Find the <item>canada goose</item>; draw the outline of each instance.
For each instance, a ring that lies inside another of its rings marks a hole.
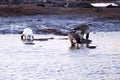
[[[81,35],[72,31],[72,33],[71,31],[68,35],[68,39],[69,39],[71,43],[71,47],[75,47],[77,43],[77,48],[79,48],[79,44],[83,42],[81,42],[82,38]]]
[[[73,30],[77,31],[81,31],[81,33],[82,39],[84,36],[85,33],[86,35],[86,39],[88,40],[89,39],[89,35],[90,29],[88,25],[84,24],[81,24],[77,26],[72,29]]]
[[[77,48],[79,48],[83,46],[83,44],[86,44],[86,47],[89,47],[89,44],[93,41],[86,39],[84,39],[81,34],[80,34],[73,30],[73,31],[68,34],[68,39],[70,40],[71,44],[71,48],[77,46]]]

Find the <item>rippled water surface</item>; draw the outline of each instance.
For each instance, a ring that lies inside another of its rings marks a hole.
[[[23,43],[20,39],[20,35],[18,34],[13,34],[7,35],[9,34],[4,35],[0,35],[0,80],[120,80],[120,32],[98,32],[95,34],[91,33],[90,37],[93,41],[91,45],[96,46],[98,47],[95,49],[82,48],[80,49],[70,49],[70,44],[69,40],[62,40],[59,38],[66,38],[67,36],[44,35],[35,35],[35,38],[46,38],[53,37],[56,39],[51,39],[47,41],[34,41],[35,45],[27,45]]]

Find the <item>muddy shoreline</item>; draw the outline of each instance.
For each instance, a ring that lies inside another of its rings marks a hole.
[[[112,19],[120,19],[120,13],[119,15],[120,11],[120,8],[98,8],[100,9],[96,8],[70,8],[54,7],[44,7],[38,6],[34,4],[23,4],[19,5],[9,5],[11,6],[5,5],[0,5],[0,16],[6,17],[11,16],[25,16],[29,15],[28,16],[32,15],[36,15],[40,14],[41,16],[41,14],[48,15],[55,15],[53,14],[58,15],[71,15],[86,16],[96,16],[97,18]]]
[[[81,24],[85,24],[89,26],[91,30],[91,32],[109,32],[120,31],[120,20],[118,19],[96,19],[96,17],[85,17],[87,16],[83,17],[70,15],[33,15],[35,16],[31,15],[33,16],[26,16],[10,17],[0,17],[0,26],[1,24],[0,30],[0,34],[21,34],[24,28],[31,28],[35,34],[50,34],[63,35],[67,35],[74,26]]]
[[[70,8],[52,7],[45,7],[37,6],[33,4],[27,4],[23,5],[10,5],[12,6],[4,5],[0,5],[0,23],[1,27],[0,28],[0,34],[11,34],[9,33],[16,34],[21,34],[23,30],[23,29],[28,27],[32,29],[33,29],[34,33],[37,34],[50,34],[63,35],[67,35],[70,30],[76,25],[82,24],[86,24],[86,25],[90,26],[92,32],[105,32],[116,31],[120,31],[120,12],[120,8],[101,8],[101,9],[97,11],[96,8]]]

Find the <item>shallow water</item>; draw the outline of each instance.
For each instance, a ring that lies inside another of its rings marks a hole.
[[[120,32],[98,32],[95,34],[91,33],[90,39],[93,40],[92,44],[90,45],[94,46],[98,46],[97,47],[96,49],[80,48],[82,49],[70,49],[70,42],[67,40],[62,40],[59,38],[66,38],[67,36],[44,35],[35,35],[35,38],[48,38],[53,37],[56,39],[52,39],[47,41],[34,41],[35,45],[27,45],[23,43],[20,39],[20,35],[18,34],[13,34],[7,35],[9,34],[4,35],[0,35],[0,80],[120,80],[120,36],[119,38]]]

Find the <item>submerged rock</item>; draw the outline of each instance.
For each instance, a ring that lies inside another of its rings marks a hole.
[[[69,3],[67,7],[73,8],[77,8],[75,7],[80,8],[93,8],[95,7],[90,4],[91,3],[82,2],[71,2],[73,3]]]
[[[51,28],[53,29],[39,29],[39,31],[45,33],[49,33],[59,35],[66,35],[68,34],[63,32],[59,29]]]

